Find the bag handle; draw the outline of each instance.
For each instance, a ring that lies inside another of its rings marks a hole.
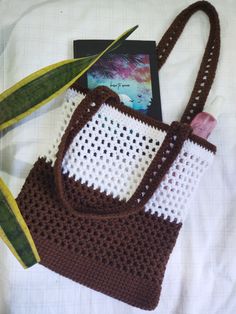
[[[141,210],[152,195],[163,177],[168,170],[181,149],[183,143],[189,135],[191,131],[189,124],[195,115],[202,110],[214,79],[216,69],[219,55],[220,45],[220,30],[218,16],[216,11],[210,3],[204,1],[200,1],[191,5],[181,13],[177,17],[164,35],[157,47],[159,64],[159,69],[163,65],[174,46],[184,27],[192,14],[199,10],[203,11],[208,15],[211,25],[209,38],[194,88],[188,104],[181,120],[182,123],[174,122],[169,129],[165,138],[161,146],[132,197],[123,205],[117,208],[117,213],[112,213],[104,214],[77,212],[78,215],[87,217],[100,218],[110,218],[123,216]],[[62,138],[56,158],[54,168],[55,184],[58,195],[64,206],[69,210],[73,208],[66,197],[65,188],[65,184],[62,173],[62,162],[65,154],[74,137],[92,117],[97,111],[103,103],[110,101],[120,102],[118,96],[109,89],[103,86],[101,86],[89,93],[87,95],[76,109]],[[159,174],[157,176],[157,168]]]
[[[180,36],[187,22],[194,13],[200,10],[206,13],[209,19],[210,25],[210,31],[208,40],[202,60],[191,96],[180,121],[189,124],[198,113],[202,111],[214,79],[218,61],[220,50],[220,29],[219,18],[216,9],[208,1],[199,1],[189,6],[178,15],[165,33],[157,46],[157,53],[159,70],[162,67]]]
[[[157,187],[179,153],[185,140],[186,140],[191,132],[191,126],[177,122],[173,122],[171,126],[168,129],[167,134],[154,158],[148,168],[136,190],[129,200],[124,204],[119,205],[116,209],[111,212],[106,214],[96,213],[90,213],[77,211],[77,215],[84,217],[97,218],[101,219],[106,218],[113,218],[128,215],[134,212],[140,211],[154,193]],[[71,120],[62,137],[56,157],[54,168],[55,187],[60,200],[66,209],[70,210],[74,208],[66,195],[66,189],[62,171],[62,163],[67,150],[76,135],[86,124],[99,109],[103,103],[110,103],[111,105],[114,100],[116,104],[120,103],[119,96],[107,87],[103,86],[99,86],[87,94],[80,104],[73,113]]]

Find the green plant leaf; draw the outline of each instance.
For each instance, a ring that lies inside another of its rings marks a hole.
[[[125,32],[110,44],[107,48],[97,55],[76,59],[62,61],[46,67],[26,77],[4,92],[0,96],[0,130],[1,130],[17,122],[31,113],[47,102],[54,98],[63,92],[81,76],[102,56],[106,53],[109,53],[122,44],[122,42],[139,26],[135,26]]]
[[[2,180],[0,178],[0,236],[24,268],[30,267],[36,263],[40,262],[40,259],[28,228],[12,195],[10,191]]]

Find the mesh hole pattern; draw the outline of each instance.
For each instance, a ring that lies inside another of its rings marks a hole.
[[[133,194],[164,139],[165,132],[148,126],[121,113],[117,110],[107,105],[104,105],[80,131],[73,140],[64,158],[62,165],[63,173],[67,173],[69,177],[74,177],[74,179],[93,187],[114,197],[118,197],[123,200],[128,200]]]
[[[68,211],[61,207],[60,202],[55,195],[53,177],[53,172],[50,163],[46,163],[45,159],[39,159],[35,166],[28,177],[22,191],[17,199],[20,208],[26,220],[34,239],[41,238],[48,241],[53,242],[55,246],[59,246],[74,254],[79,254],[83,256],[88,257],[103,264],[111,266],[123,272],[148,280],[155,281],[161,278],[169,255],[175,242],[181,224],[172,223],[148,212],[143,211],[129,216],[125,218],[120,218],[108,220],[96,220],[78,217],[73,211]],[[32,188],[32,182],[36,188],[40,188],[35,195],[35,188]],[[73,184],[79,185],[81,183],[71,180]],[[76,194],[78,198],[77,201],[81,196]]]
[[[166,219],[168,218],[172,221],[182,222],[186,215],[189,204],[201,177],[211,163],[213,158],[213,154],[190,141],[188,139],[184,144],[181,151],[158,187],[145,206],[145,210],[156,213]]]

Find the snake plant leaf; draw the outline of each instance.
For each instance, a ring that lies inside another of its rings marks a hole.
[[[5,91],[0,96],[0,131],[17,122],[63,92],[81,76],[100,58],[106,53],[109,53],[122,44],[122,42],[139,26],[135,26],[125,32],[115,40],[104,50],[100,53],[96,55],[81,58],[62,61],[48,66],[33,73],[20,81]]]
[[[29,230],[11,193],[1,178],[0,180],[0,236],[24,268],[30,267],[41,260],[38,254],[34,243]]]

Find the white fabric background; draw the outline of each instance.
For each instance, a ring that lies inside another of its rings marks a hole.
[[[235,140],[236,128],[236,60],[235,56],[236,20],[236,0],[211,0],[219,12],[222,30],[222,47],[218,71],[209,99],[210,101],[217,95],[225,96],[224,112],[219,119],[217,127],[211,136],[211,141],[217,145],[218,151],[214,164],[202,181],[188,215],[168,264],[159,305],[153,313],[164,314],[236,314],[236,249],[236,186],[235,182],[236,168],[236,144]],[[189,0],[125,0],[120,1],[108,0],[63,0],[59,1],[21,0],[0,0],[0,92],[28,74],[51,63],[72,57],[72,40],[82,38],[114,38],[131,26],[139,24],[138,28],[130,39],[146,39],[158,41],[177,13],[193,2]],[[89,289],[60,276],[39,265],[24,271],[5,246],[0,242],[0,314],[101,314],[135,314],[144,312]],[[45,152],[51,140],[61,101],[60,97],[17,125],[4,132],[0,138],[0,174],[16,196],[38,155]],[[179,118],[189,97],[207,39],[209,27],[207,17],[202,13],[197,13],[191,18],[184,33],[160,74],[161,93],[164,122]]]

